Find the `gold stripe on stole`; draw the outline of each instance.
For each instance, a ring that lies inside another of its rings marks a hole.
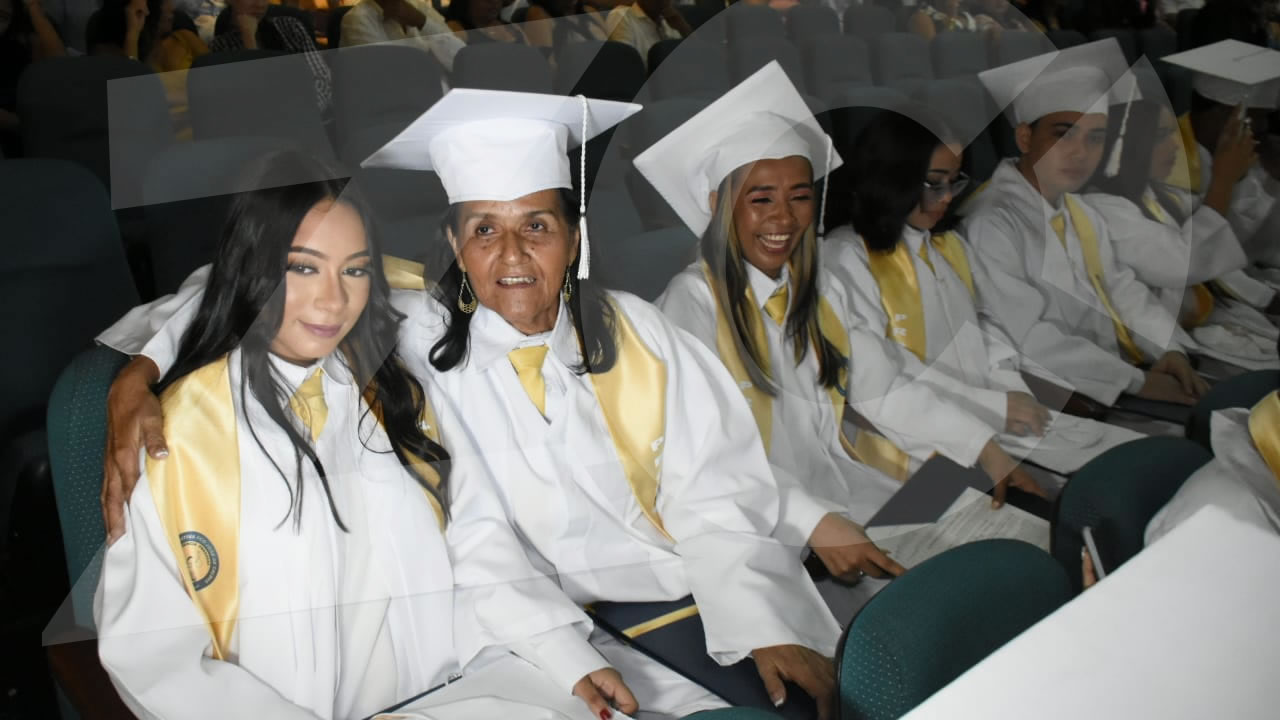
[[[389,255],[383,255],[383,270],[389,285],[392,289],[415,290],[425,290],[424,274],[425,270],[424,264]]]
[[[971,268],[964,245],[964,242],[956,232],[950,231],[944,233],[931,235],[931,245],[948,263],[964,283],[970,294],[971,298],[976,298],[976,291]]]
[[[615,303],[614,314],[618,336],[616,362],[608,372],[590,374],[596,396],[629,485],[643,513],[667,540],[675,541],[665,529],[656,507],[661,457],[665,436],[666,365],[638,336],[622,309]]]
[[[146,457],[146,470],[154,501],[178,565],[178,573],[192,599],[210,628],[213,658],[226,660],[238,613],[238,563],[241,484],[236,415],[232,395],[226,356],[179,379],[163,393],[164,435],[171,453],[163,461]]]
[[[672,611],[625,629],[621,632],[627,637],[633,639],[648,633],[662,628],[679,621],[700,614],[696,605],[690,605],[677,610]]]
[[[718,354],[746,397],[760,434],[766,454],[771,450],[772,396],[752,384],[743,360],[739,357],[733,338],[733,330],[714,290],[715,284],[705,261],[702,265],[703,274],[716,304],[717,333],[716,342]],[[848,333],[838,316],[825,298],[820,297],[818,307],[819,329],[824,338],[834,346],[844,359],[840,369],[836,387],[826,388],[834,412],[836,429],[842,444],[851,455],[855,452],[843,434],[842,423],[847,393],[849,349]],[[769,350],[760,307],[749,285],[746,290],[746,298],[753,311],[747,315],[752,344],[757,349],[764,365],[761,369],[771,375],[769,364]]]
[[[1269,468],[1278,487],[1280,487],[1280,391],[1273,391],[1261,400],[1251,411],[1248,423],[1249,431],[1254,444]]]
[[[1188,329],[1195,328],[1205,323],[1214,308],[1214,301],[1212,292],[1205,283],[1189,286],[1195,305],[1194,315],[1184,324]],[[1163,224],[1170,225],[1172,220],[1155,198],[1144,193],[1143,202],[1148,210],[1156,220]]]
[[[1199,148],[1190,119],[1190,113],[1185,113],[1178,117],[1178,123],[1181,142],[1178,144],[1173,172],[1164,182],[1169,185],[1189,190],[1198,194],[1204,187],[1201,171]]]
[[[1128,357],[1130,362],[1136,365],[1145,361],[1145,355],[1133,339],[1128,329],[1110,301],[1103,282],[1103,269],[1096,232],[1081,204],[1070,195],[1064,195],[1064,200],[1080,243],[1088,275],[1099,299],[1112,320],[1118,344]]]

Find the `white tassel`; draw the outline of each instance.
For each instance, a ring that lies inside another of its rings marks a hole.
[[[1129,97],[1117,136],[1104,171],[1105,177],[1110,178],[1116,177],[1120,173],[1124,141],[1130,110],[1136,94],[1137,84],[1136,77],[1131,77],[1131,85]]]
[[[825,211],[830,183],[831,162],[833,149],[833,145],[830,136],[824,134],[826,151],[824,165],[824,170],[822,178],[823,184],[823,188],[820,203],[818,219],[817,239],[820,243],[824,238],[825,232]]]
[[[579,213],[580,249],[579,268],[577,274],[578,280],[585,280],[589,278],[591,253],[587,227],[586,196],[587,141],[589,126],[589,103],[586,95],[579,95],[582,106],[582,129],[580,159],[580,198]]]

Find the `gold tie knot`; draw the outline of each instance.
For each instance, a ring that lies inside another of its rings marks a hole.
[[[327,419],[327,405],[324,398],[323,387],[323,370],[318,368],[310,377],[301,384],[290,400],[290,406],[299,418],[310,431],[313,444],[317,440]]]
[[[765,310],[778,326],[782,326],[785,320],[788,300],[788,289],[785,284],[776,290],[767,300],[765,304]]]
[[[541,369],[549,348],[545,344],[520,348],[512,351],[507,355],[521,383],[530,399],[541,413],[545,416],[545,383],[542,376]]]
[[[1056,234],[1059,241],[1066,250],[1066,220],[1063,214],[1054,215],[1050,220],[1050,225]]]

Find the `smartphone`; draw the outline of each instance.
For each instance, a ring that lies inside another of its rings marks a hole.
[[[1085,526],[1082,531],[1085,547],[1090,556],[1097,580],[1101,581],[1106,576],[1107,572],[1101,559],[1097,544],[1095,540],[1093,528]]]

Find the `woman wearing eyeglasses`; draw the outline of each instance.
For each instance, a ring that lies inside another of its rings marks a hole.
[[[948,132],[934,132],[909,116],[888,109],[878,114],[858,136],[852,154],[851,225],[832,230],[823,249],[825,266],[847,287],[852,309],[874,330],[894,339],[905,366],[923,372],[927,366],[932,381],[943,386],[949,397],[992,426],[1017,435],[1044,435],[1050,418],[1048,411],[1034,399],[1021,377],[1013,344],[987,317],[980,318],[974,300],[975,276],[981,266],[969,263],[964,242],[954,229],[956,218],[950,211],[952,200],[969,186],[969,177],[961,170],[963,151],[958,143],[940,141]],[[884,448],[884,456],[893,457],[893,449]],[[1033,492],[1034,485],[1020,486]]]

